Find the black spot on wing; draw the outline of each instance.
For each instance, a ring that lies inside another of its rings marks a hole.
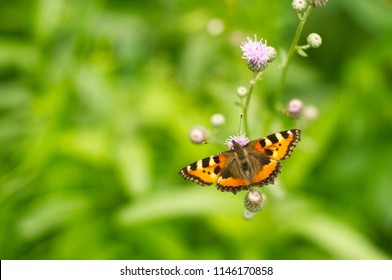
[[[287,131],[283,131],[279,133],[282,135],[282,137],[286,139],[290,136],[289,131],[288,129]]]
[[[264,150],[265,152],[268,156],[272,156],[273,155],[273,151],[269,149],[266,149]]]
[[[219,157],[218,155],[217,155],[213,157],[214,162],[217,164],[220,162]]]
[[[265,156],[261,156],[259,159],[262,164],[262,165],[266,165],[270,164],[271,161],[270,158],[269,158]]]
[[[259,142],[262,148],[263,146],[263,149],[266,145],[265,139],[261,139]]]
[[[279,141],[276,135],[277,134],[272,134],[266,137],[272,142],[272,144],[278,143]]]
[[[220,173],[221,169],[219,166],[217,166],[215,167],[213,172],[215,173],[213,174],[217,174],[216,175]]]
[[[209,157],[207,158],[202,159],[202,167],[205,168],[209,166],[210,158]]]
[[[189,165],[189,166],[191,170],[195,171],[197,168],[197,162],[195,162]]]
[[[224,179],[231,177],[232,177],[232,173],[231,172],[228,168],[224,168],[222,171],[221,175],[220,176]]]

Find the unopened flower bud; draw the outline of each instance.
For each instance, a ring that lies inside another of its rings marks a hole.
[[[195,143],[201,144],[201,143],[205,142],[208,136],[208,132],[207,129],[202,126],[194,126],[196,127],[192,128],[189,134],[189,137],[192,142]]]
[[[319,112],[318,108],[314,105],[309,105],[305,107],[303,113],[304,118],[310,121],[317,119]]]
[[[243,212],[243,218],[248,221],[252,220],[255,216],[255,213],[250,211],[246,209]]]
[[[221,114],[217,113],[217,114],[212,115],[210,121],[213,126],[218,127],[222,126],[225,122],[225,117]]]
[[[240,97],[245,97],[248,93],[248,91],[246,87],[242,86],[241,86],[237,88],[237,95]]]
[[[315,33],[312,33],[308,35],[307,40],[308,45],[313,48],[317,48],[321,46],[322,42],[322,39],[319,34]]]
[[[294,118],[300,117],[303,111],[303,102],[299,99],[292,99],[288,104],[288,105],[286,109],[286,114],[291,117]]]
[[[261,210],[263,206],[265,201],[265,197],[263,194],[258,191],[251,189],[247,194],[245,197],[244,202],[245,208],[249,211],[254,213],[259,211]]]
[[[325,6],[327,4],[328,0],[308,0],[310,5],[313,7],[316,7],[314,8]]]
[[[217,18],[212,18],[214,19],[209,20],[207,24],[207,32],[212,35],[217,35],[221,34],[224,30],[225,27],[223,22],[222,20]]]
[[[268,57],[268,62],[271,62],[275,60],[277,56],[277,53],[275,48],[271,46],[269,46],[267,47]]]
[[[292,5],[293,10],[298,13],[304,12],[307,8],[308,6],[308,2],[305,0],[293,0],[291,5]]]

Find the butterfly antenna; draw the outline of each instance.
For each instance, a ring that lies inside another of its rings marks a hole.
[[[241,128],[243,117],[243,113],[241,113],[240,116],[239,125],[238,134],[242,133],[241,132]]]
[[[204,144],[202,145],[207,144],[217,146],[226,146],[226,144],[221,144],[223,143],[213,141],[211,142],[204,141],[200,144]]]

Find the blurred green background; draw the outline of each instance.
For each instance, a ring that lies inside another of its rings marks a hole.
[[[188,139],[189,129],[198,124],[208,126],[212,113],[223,113],[227,123],[218,133],[221,142],[230,135],[237,133],[240,109],[235,104],[237,87],[248,84],[251,76],[238,45],[255,34],[276,48],[279,56],[289,47],[298,21],[289,1],[268,0],[184,1],[177,0],[141,1],[13,0],[0,3],[0,259],[391,259],[392,249],[392,2],[387,0],[331,0],[325,7],[314,9],[304,29],[301,44],[309,32],[317,32],[324,38],[322,47],[308,51],[309,58],[295,56],[290,67],[282,103],[300,97],[305,104],[318,107],[318,117],[312,122],[293,122],[283,115],[271,113],[266,104],[276,89],[280,73],[281,56],[267,68],[262,81],[256,85],[250,109],[251,139],[296,126],[303,130],[302,139],[291,158],[284,162],[281,176],[276,184],[264,188],[267,199],[264,209],[250,222],[242,218],[244,191],[235,195],[218,191],[213,187],[202,187],[182,179],[177,172],[187,164],[226,148],[219,145],[194,145]]]

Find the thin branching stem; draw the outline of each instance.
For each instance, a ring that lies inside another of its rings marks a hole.
[[[252,93],[255,85],[256,83],[260,78],[262,74],[262,71],[253,74],[253,77],[249,84],[249,89],[248,93],[246,97],[245,105],[243,107],[243,113],[244,127],[245,131],[248,135],[249,137],[248,120],[248,110]]]
[[[284,87],[286,79],[288,68],[293,56],[297,49],[299,39],[302,32],[304,26],[312,10],[312,6],[309,6],[303,15],[299,15],[299,22],[292,42],[285,60],[283,63],[282,69],[282,73],[280,79],[277,92],[275,96],[275,100],[274,104],[276,109],[279,110],[280,104],[280,99],[283,94]]]

